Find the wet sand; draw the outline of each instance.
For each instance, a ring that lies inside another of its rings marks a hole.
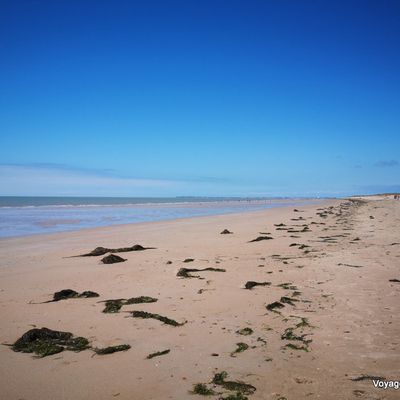
[[[190,393],[196,383],[202,383],[215,392],[209,399],[224,398],[239,392],[211,382],[216,373],[228,372],[227,381],[242,381],[256,388],[254,394],[242,394],[250,399],[397,399],[400,391],[376,389],[367,375],[399,380],[400,345],[399,303],[400,283],[389,280],[400,279],[400,202],[382,197],[367,197],[360,200],[329,200],[317,205],[300,206],[296,212],[290,207],[231,215],[216,216],[90,229],[74,232],[0,240],[0,343],[13,343],[28,329],[45,327],[86,337],[95,348],[124,344],[132,346],[129,350],[101,356],[88,349],[78,353],[67,351],[37,359],[31,354],[13,352],[9,346],[0,346],[0,397],[8,400],[65,399],[199,399],[204,396]],[[138,251],[114,253],[127,261],[105,265],[100,260],[105,256],[69,257],[88,253],[99,246],[115,250],[135,244],[156,248]],[[147,296],[158,300],[141,304],[124,304],[117,313],[103,313],[104,300],[129,298]],[[41,304],[52,299],[54,292],[70,288],[77,292],[94,291],[101,296],[96,298],[76,298]],[[167,317],[179,323],[176,327],[155,319],[132,318],[131,311],[142,311]],[[192,277],[176,276],[181,268],[204,271],[188,272]],[[146,359],[149,355],[166,350],[171,351]],[[227,228],[232,234],[219,234]],[[248,281],[263,285],[245,285]]]

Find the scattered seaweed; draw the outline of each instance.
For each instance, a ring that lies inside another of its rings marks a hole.
[[[306,344],[310,343],[312,341],[306,341],[305,339],[306,335],[305,334],[301,335],[298,335],[294,333],[294,329],[296,328],[287,328],[281,336],[281,339],[284,340],[291,340],[300,341]]]
[[[170,349],[166,349],[166,350],[155,352],[150,354],[145,358],[148,359],[152,359],[152,358],[168,354],[170,351]]]
[[[126,344],[121,344],[123,345],[108,346],[110,347],[103,348],[99,348],[93,349],[96,354],[99,355],[105,355],[112,354],[116,352],[126,351],[130,349],[131,347],[130,345]]]
[[[249,345],[245,343],[241,342],[237,343],[236,344],[237,348],[230,354],[232,356],[230,357],[235,357],[237,353],[239,353],[243,352],[249,348]]]
[[[396,278],[392,279],[389,279],[389,282],[398,283],[400,283],[400,280],[398,279],[394,279]]]
[[[301,317],[301,322],[300,322],[296,324],[296,328],[303,328],[305,327],[314,328],[313,326],[309,324],[308,319],[304,317]]]
[[[283,284],[278,284],[277,286],[282,288],[286,290],[295,290],[299,289],[295,286],[291,284],[293,283],[281,283]]]
[[[245,289],[246,289],[250,290],[256,286],[270,286],[271,284],[271,282],[263,282],[247,281],[245,285],[244,284]]]
[[[236,331],[237,334],[245,336],[251,335],[253,332],[253,330],[251,328],[247,327],[240,329]]]
[[[178,277],[187,278],[192,278],[205,279],[197,275],[191,275],[192,272],[212,271],[217,272],[226,272],[226,270],[225,269],[209,267],[210,268],[198,269],[180,268],[177,274]]]
[[[34,353],[40,358],[59,353],[65,350],[79,352],[89,348],[89,341],[83,337],[74,337],[73,333],[52,330],[44,327],[42,328],[35,328],[28,331],[21,336],[12,346],[12,350],[16,352],[30,353]]]
[[[248,243],[257,242],[266,240],[270,240],[274,239],[270,236],[258,236],[258,237],[254,239],[249,241]]]
[[[114,254],[109,254],[111,255],[106,256],[101,260],[103,264],[111,264],[118,263],[126,261],[127,260],[123,258]]]
[[[114,249],[110,248],[98,247],[88,253],[76,256],[74,257],[84,257],[95,256],[99,256],[103,255],[107,253],[118,253],[122,252],[141,251],[151,249],[156,249],[153,247],[144,247],[138,244],[137,244],[130,247],[116,248]]]
[[[160,321],[168,325],[175,326],[175,327],[184,325],[184,323],[179,323],[176,321],[167,317],[156,314],[143,311],[131,311],[133,312],[129,312],[133,318],[151,319],[155,319]]]
[[[182,261],[185,263],[193,262],[195,260],[192,258],[186,258],[186,259]]]
[[[207,387],[205,384],[201,383],[198,383],[193,386],[193,388],[192,393],[195,394],[206,396],[214,395],[216,394],[215,391]]]
[[[225,229],[221,232],[219,233],[222,234],[232,234],[234,233],[228,230],[229,229]]]
[[[246,395],[252,394],[256,391],[255,387],[249,384],[239,381],[228,381],[224,380],[228,377],[228,373],[225,371],[221,371],[223,372],[217,373],[215,374],[213,379],[212,382],[216,385],[222,386],[226,390],[238,392],[244,394],[248,394]]]

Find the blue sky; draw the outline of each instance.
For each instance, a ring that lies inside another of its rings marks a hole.
[[[275,195],[337,195],[393,191],[400,191],[400,2],[396,0],[356,1],[288,0],[276,1],[39,1],[0,1],[0,195],[93,195],[116,196],[235,195],[246,196]]]

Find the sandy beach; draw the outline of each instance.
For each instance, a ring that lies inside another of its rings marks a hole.
[[[175,399],[200,399],[205,396],[192,393],[196,384],[214,393],[206,397],[256,400],[343,399],[399,399],[400,390],[374,388],[371,376],[387,380],[399,380],[400,350],[399,295],[400,281],[400,202],[383,195],[347,200],[323,200],[320,204],[285,207],[254,212],[125,225],[63,233],[0,240],[0,343],[0,398],[7,400],[131,399],[150,400]],[[29,329],[42,327],[71,333],[88,339],[93,348],[129,344],[130,350],[100,356],[90,349],[79,352],[67,351],[41,358],[29,353],[15,352],[9,347]],[[100,246],[115,250],[137,244],[152,249],[115,253],[127,261],[105,265],[100,260],[105,256],[69,257],[87,253]],[[124,304],[117,313],[104,313],[105,300],[134,298],[147,295],[158,300],[151,303]],[[98,298],[74,298],[46,303],[61,289],[98,292]],[[167,317],[177,322],[177,327],[153,318],[135,318],[131,311],[142,311]],[[170,350],[148,360],[148,354]],[[226,385],[225,382],[242,382],[248,385]],[[180,268],[210,270],[190,272]],[[220,234],[226,228],[232,233]]]

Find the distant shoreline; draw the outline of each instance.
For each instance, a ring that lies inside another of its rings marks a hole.
[[[21,237],[40,234],[47,234],[70,231],[77,231],[83,229],[168,220],[215,215],[234,214],[286,206],[298,206],[308,204],[316,204],[324,199],[265,199],[217,200],[213,201],[208,201],[165,203],[110,204],[61,205],[43,206],[45,205],[14,207],[0,207],[0,238]]]

